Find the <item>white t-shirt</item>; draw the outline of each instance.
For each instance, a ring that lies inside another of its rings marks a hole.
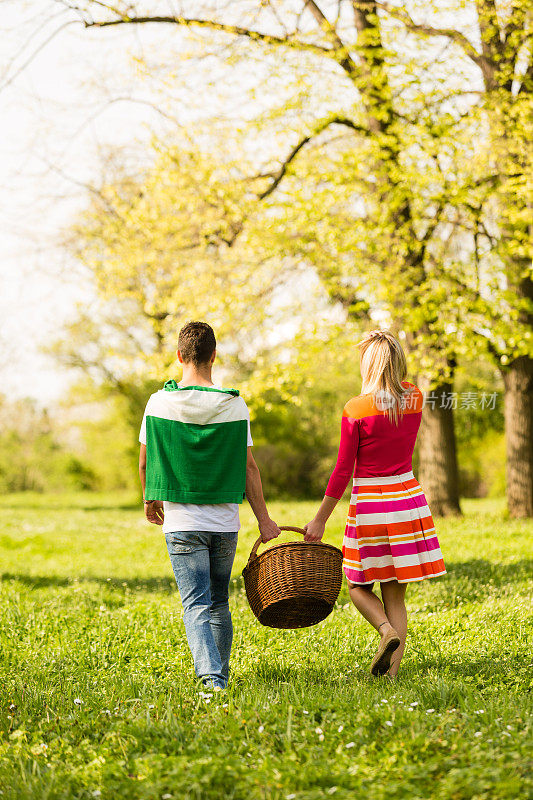
[[[179,531],[199,531],[224,533],[229,532],[238,532],[240,528],[239,505],[235,503],[209,504],[186,504],[163,501],[164,521],[162,528],[163,533],[169,533]],[[139,436],[139,441],[146,446],[146,413],[144,413]],[[254,446],[251,433],[249,412],[247,408],[247,422],[248,426],[247,447]],[[214,388],[222,388],[215,385]]]

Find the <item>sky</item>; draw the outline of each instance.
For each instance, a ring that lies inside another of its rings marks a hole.
[[[87,205],[88,186],[98,184],[103,164],[108,147],[124,147],[124,156],[138,164],[152,133],[164,133],[177,123],[183,125],[202,115],[202,107],[194,111],[185,91],[177,99],[168,94],[162,99],[153,82],[140,74],[133,58],[179,47],[179,32],[158,26],[87,31],[75,23],[60,29],[69,18],[61,16],[43,25],[53,4],[48,0],[0,0],[0,114],[2,122],[0,129],[0,374],[3,392],[13,396],[34,395],[43,405],[54,401],[73,378],[40,350],[60,334],[61,324],[74,315],[76,302],[93,303],[91,285],[61,243],[77,213]],[[40,46],[59,30],[45,46]]]
[[[61,324],[73,314],[76,301],[91,303],[91,288],[61,244],[66,228],[86,202],[87,194],[84,184],[97,180],[101,155],[107,145],[138,146],[159,123],[160,114],[148,104],[153,100],[149,87],[139,80],[135,86],[131,54],[139,49],[139,39],[133,31],[92,32],[75,25],[66,26],[25,65],[26,61],[63,22],[61,17],[41,26],[50,10],[49,1],[15,2],[3,0],[0,6],[2,36],[0,47],[0,190],[0,374],[3,392],[13,396],[32,395],[45,405],[56,399],[72,378],[51,359],[40,352],[40,347],[57,337]],[[155,36],[144,34],[145,43]],[[20,47],[30,39],[30,46]]]
[[[136,55],[155,65],[161,52],[179,58],[189,42],[175,26],[122,26],[100,30],[85,30],[51,0],[0,0],[0,319],[0,367],[1,391],[11,396],[32,395],[44,405],[54,403],[73,377],[40,351],[42,346],[53,341],[80,301],[89,306],[94,300],[89,282],[61,242],[69,226],[87,202],[89,185],[97,184],[102,171],[102,161],[109,146],[124,148],[124,157],[138,164],[152,132],[166,133],[175,125],[185,126],[216,112],[218,101],[226,119],[242,121],[244,107],[249,117],[265,107],[256,90],[264,85],[266,65],[252,59],[246,71],[240,71],[237,81],[232,73],[204,58],[194,65],[194,79],[165,85],[162,96],[157,68],[150,79],[139,68]],[[281,99],[284,89],[283,76],[270,79],[269,88]],[[225,86],[224,97],[216,88]]]
[[[184,38],[175,26],[125,26],[100,30],[85,30],[64,13],[50,19],[51,0],[0,0],[0,239],[0,376],[3,392],[12,396],[34,395],[44,406],[55,401],[73,378],[40,350],[57,336],[63,323],[74,315],[76,302],[92,303],[91,286],[61,244],[67,228],[87,202],[87,184],[97,184],[107,147],[123,147],[127,158],[138,160],[152,133],[167,133],[174,125],[185,126],[216,111],[217,98],[216,80],[229,87],[229,78],[218,65],[215,81],[208,58],[195,65],[196,87],[189,82],[161,92],[155,75],[153,81],[138,69],[136,56],[156,63],[155,53],[179,54],[185,47]],[[223,115],[243,119],[242,94],[248,90],[247,110],[252,116],[262,104],[253,101],[254,88],[263,81],[265,67],[258,62],[235,83],[236,95],[226,91]],[[199,85],[204,96],[198,103]]]

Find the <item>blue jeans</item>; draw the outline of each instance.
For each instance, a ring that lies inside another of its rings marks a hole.
[[[183,607],[183,616],[187,639],[193,658],[196,676],[208,685],[225,688],[228,682],[230,654],[233,636],[232,620],[229,605],[229,584],[237,543],[238,533],[216,533],[196,531],[166,533],[165,537],[172,566]]]

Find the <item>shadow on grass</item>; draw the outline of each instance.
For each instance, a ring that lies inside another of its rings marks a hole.
[[[69,511],[96,512],[135,511],[139,511],[139,502],[132,502],[120,504],[107,505],[103,504],[99,505],[74,505],[70,506],[60,503],[47,502],[45,506],[31,506],[29,510],[41,511],[45,508],[46,512],[53,511],[64,511],[68,509]],[[14,504],[10,505],[6,502],[3,506],[4,509],[9,509],[13,511],[20,511],[20,506]],[[142,508],[138,515],[142,518]]]
[[[168,594],[176,590],[175,579],[168,577],[138,578],[127,578],[113,577],[107,578],[95,576],[65,577],[4,573],[0,576],[0,580],[7,582],[19,582],[33,589],[41,589],[51,587],[72,587],[81,585],[85,583],[96,583],[109,588],[122,590],[126,589],[133,591],[160,593]]]
[[[439,582],[446,594],[445,585],[450,586],[450,592],[455,591],[457,583],[467,583],[466,590],[471,593],[472,600],[493,594],[495,588],[508,586],[529,579],[533,574],[533,559],[525,559],[507,564],[496,563],[481,559],[473,559],[466,561],[447,564],[448,574],[442,577]],[[74,575],[67,577],[40,575],[30,575],[22,573],[6,573],[0,576],[2,581],[18,581],[34,589],[71,586],[75,584],[96,583],[115,589],[122,590],[126,588],[132,591],[169,593],[175,590],[175,583],[172,577],[130,578]],[[238,574],[230,581],[230,591],[233,596],[245,587],[242,575]]]
[[[476,583],[476,596],[484,593],[484,584],[489,584],[493,587],[499,587],[522,581],[533,576],[533,559],[523,559],[511,563],[503,564],[482,559],[472,559],[462,562],[451,562],[446,564],[447,570],[447,576],[443,576],[444,580],[449,579],[461,581],[465,579]]]
[[[529,685],[529,668],[524,653],[501,655],[492,652],[490,658],[454,657],[447,659],[410,655],[408,663],[401,667],[398,683],[404,686],[415,685],[435,698],[443,692],[442,683],[449,683],[446,700],[458,705],[464,697],[465,680],[468,686],[477,689],[492,688],[496,685],[512,690],[519,688],[527,690]],[[380,678],[370,675],[369,669],[371,658],[369,654],[368,663],[351,670],[344,664],[334,668],[331,664],[279,665],[272,661],[264,661],[251,669],[240,669],[234,683],[239,686],[262,686],[272,688],[288,685],[304,687],[329,685],[339,687],[340,691],[352,691],[353,684],[367,684],[376,688],[380,686],[394,686],[387,677]],[[332,660],[335,654],[332,649]]]

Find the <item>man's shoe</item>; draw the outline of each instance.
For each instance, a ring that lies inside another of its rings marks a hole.
[[[379,646],[370,668],[371,674],[375,676],[384,675],[388,670],[390,666],[392,653],[400,646],[400,638],[394,629],[393,629],[382,638]]]
[[[218,692],[226,689],[228,686],[220,684],[215,684],[213,680],[207,679],[202,681],[203,686],[209,690],[212,691]]]

